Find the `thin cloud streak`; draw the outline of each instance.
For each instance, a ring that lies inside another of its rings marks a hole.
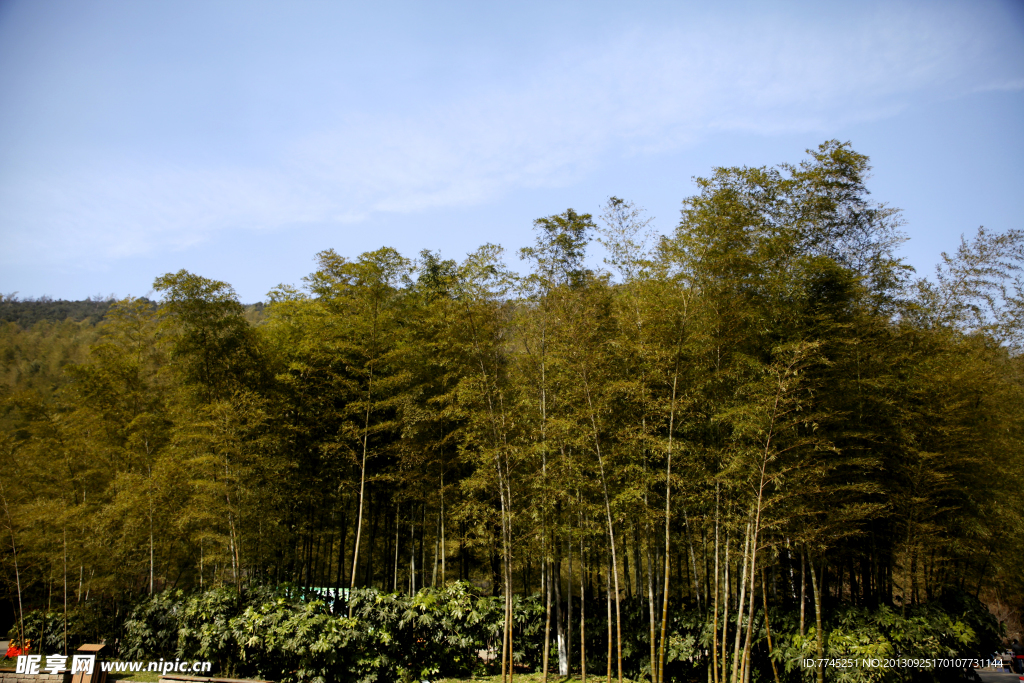
[[[178,163],[170,167],[144,158],[113,165],[64,169],[60,175],[31,175],[0,186],[0,225],[8,245],[6,260],[29,258],[68,263],[87,253],[101,259],[123,259],[163,249],[187,249],[226,229],[277,230],[311,224],[355,224],[375,212],[414,213],[436,208],[478,205],[515,189],[567,186],[621,155],[653,155],[673,152],[715,131],[740,131],[764,135],[808,131],[826,134],[837,127],[892,116],[913,102],[939,100],[983,89],[1022,89],[1021,59],[1008,59],[982,37],[994,29],[965,11],[946,15],[923,8],[883,11],[836,26],[781,17],[715,24],[687,29],[632,29],[610,45],[577,45],[547,59],[541,68],[502,85],[485,85],[444,102],[425,102],[403,112],[347,111],[333,125],[301,137],[277,141],[276,163],[265,165]]]

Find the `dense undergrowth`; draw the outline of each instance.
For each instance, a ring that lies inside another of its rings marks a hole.
[[[112,647],[111,655],[126,660],[182,659],[211,661],[216,675],[255,677],[288,683],[342,681],[378,682],[435,680],[497,673],[504,607],[503,597],[481,596],[470,584],[458,581],[440,590],[424,589],[412,597],[368,589],[353,592],[350,619],[346,602],[330,603],[292,586],[258,587],[239,594],[228,587],[193,593],[167,591],[139,602],[125,620],[79,608],[68,615],[70,645],[103,636]],[[999,643],[999,626],[980,602],[962,593],[947,593],[941,600],[902,610],[888,605],[870,609],[839,605],[831,609],[823,628],[825,658],[934,658],[990,652]],[[771,608],[766,631],[763,611],[755,612],[752,681],[774,681],[772,660],[781,682],[813,681],[815,672],[800,665],[801,660],[817,656],[813,614],[808,614],[804,635],[800,634],[798,613]],[[670,605],[666,675],[670,681],[706,681],[713,640],[710,621],[691,606]],[[513,642],[517,672],[541,670],[546,613],[541,597],[513,597]],[[628,679],[649,679],[649,640],[644,602],[635,599],[624,603],[623,665]],[[855,668],[827,670],[826,681],[935,681],[955,674],[954,670]],[[587,604],[586,645],[588,673],[602,677],[607,671],[608,633],[603,600]],[[26,614],[26,633],[40,635],[44,653],[63,650],[63,614]],[[574,624],[573,671],[579,671],[579,621]],[[551,673],[557,673],[557,652],[552,628]],[[734,629],[726,632],[727,660],[731,661]],[[774,644],[769,656],[768,631]]]

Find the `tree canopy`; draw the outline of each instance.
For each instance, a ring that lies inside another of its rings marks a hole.
[[[67,615],[89,608],[123,615],[137,600],[166,590],[232,587],[238,596],[274,584],[339,597],[348,617],[359,618],[356,588],[412,595],[462,581],[501,599],[500,631],[491,642],[504,674],[526,660],[564,674],[601,663],[610,675],[666,680],[704,669],[715,683],[792,675],[783,657],[843,652],[825,631],[841,633],[850,610],[909,616],[958,596],[1021,608],[1018,540],[1024,530],[1019,497],[1024,378],[1021,352],[1023,233],[980,230],[940,262],[934,280],[917,279],[896,252],[904,239],[899,211],[869,201],[868,158],[831,140],[794,165],[714,169],[685,202],[675,231],[655,239],[640,208],[612,196],[598,219],[571,209],[535,220],[536,243],[518,254],[529,271],[519,275],[504,263],[502,248],[487,244],[458,263],[426,250],[413,260],[387,247],[351,258],[323,251],[302,289],[278,286],[260,316],[248,315],[230,286],[183,270],[156,278],[157,305],[135,298],[110,303],[95,333],[72,321],[3,326],[3,335],[4,563],[12,605]],[[587,247],[603,244],[608,270],[587,267]],[[533,621],[516,616],[527,598],[536,600]]]

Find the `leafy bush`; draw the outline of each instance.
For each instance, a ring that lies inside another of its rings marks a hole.
[[[67,612],[67,628],[68,650],[72,651],[85,642],[98,642],[116,632],[117,616],[97,610],[93,604],[81,604]],[[24,627],[27,640],[31,641],[33,653],[52,654],[64,652],[65,645],[64,616],[63,611],[32,610],[24,614]],[[6,636],[12,642],[19,641],[19,623],[16,619]]]
[[[231,588],[217,588],[193,596],[173,591],[142,601],[127,620],[121,652],[124,658],[146,660],[161,657],[212,661],[220,675],[255,676],[290,683],[321,683],[331,680],[357,680],[365,683],[433,679],[444,676],[465,676],[486,670],[486,664],[478,655],[480,650],[499,649],[504,615],[504,598],[480,597],[469,583],[453,583],[441,590],[425,589],[410,597],[367,589],[353,591],[351,601],[353,617],[332,613],[331,605],[297,588],[260,589],[240,596]],[[544,612],[539,597],[513,597],[513,615],[516,663],[531,667],[539,665]]]
[[[238,594],[231,588],[216,588],[187,599],[180,613],[176,655],[184,659],[211,661],[217,671],[229,676],[237,675],[238,649],[235,620],[243,606]]]
[[[126,659],[137,660],[160,657],[172,658],[177,649],[178,633],[180,615],[185,597],[181,590],[157,594],[139,604],[124,625],[124,640],[119,654]]]
[[[324,609],[324,603],[317,601],[298,607],[279,598],[272,603],[247,608],[245,613],[231,622],[234,632],[241,672],[286,682],[305,682],[322,683],[327,680],[354,677],[361,681],[380,680],[372,661],[367,662],[362,635],[357,627],[357,620],[333,616]]]
[[[888,658],[925,659],[964,656],[977,650],[980,644],[976,632],[961,615],[950,615],[938,605],[924,604],[908,610],[905,617],[900,610],[883,605],[873,610],[855,607],[846,607],[836,610],[824,627],[825,636],[824,655],[826,659],[852,659],[860,662],[866,659],[884,660]],[[800,661],[805,658],[817,658],[815,626],[809,627],[805,636],[794,633],[791,615],[789,619],[780,619],[776,628],[784,625],[786,630],[775,635],[774,657],[778,665],[794,680],[815,680],[815,669],[801,667]],[[829,668],[828,680],[838,683],[878,683],[909,680],[932,681],[954,672],[950,669],[910,668],[900,670],[895,668],[854,666],[847,668]]]
[[[127,659],[179,658],[214,662],[219,675],[256,677],[288,683],[325,683],[338,680],[372,683],[431,680],[493,673],[499,665],[505,598],[481,596],[469,583],[453,583],[442,589],[424,589],[411,597],[365,588],[352,592],[350,619],[347,604],[330,605],[297,587],[258,588],[239,596],[233,589],[219,588],[196,594],[170,592],[141,601],[125,624],[120,656]],[[939,602],[903,611],[884,606],[871,610],[848,606],[830,610],[826,631],[825,656],[831,658],[943,657],[981,651],[999,630],[982,605],[969,596],[951,595]],[[667,680],[696,680],[704,677],[713,635],[707,615],[674,600],[669,606],[665,673]],[[814,680],[814,669],[801,669],[800,660],[816,656],[814,627],[800,637],[796,612],[772,609],[769,613],[773,639],[773,656],[780,675],[793,683]],[[538,670],[541,666],[546,611],[541,596],[513,597],[513,639],[517,666]],[[649,630],[646,600],[623,601],[623,671],[632,679],[649,676]],[[607,666],[607,614],[603,600],[588,602],[586,631],[588,668],[596,674]],[[934,682],[942,672],[920,670],[899,672],[880,668],[829,669],[828,680],[835,683],[887,683],[892,680]],[[756,683],[774,681],[762,609],[755,610],[752,679]],[[735,631],[729,630],[730,651]],[[495,654],[484,660],[480,652]]]

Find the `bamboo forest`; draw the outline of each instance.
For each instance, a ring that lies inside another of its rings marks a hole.
[[[511,254],[490,243],[456,261],[432,251],[403,255],[390,248],[346,256],[343,245],[317,253],[303,282],[278,286],[258,307],[240,303],[231,285],[183,270],[156,276],[151,297],[75,303],[82,310],[8,296],[0,304],[3,609],[10,640],[66,655],[83,642],[103,642],[122,659],[209,659],[216,673],[281,681],[427,681],[481,677],[709,683],[944,680],[952,670],[922,666],[840,669],[827,659],[986,656],[1020,631],[1024,398],[1024,231],[973,229],[943,253],[933,273],[916,273],[898,253],[904,241],[900,210],[870,200],[868,157],[830,140],[792,164],[714,169],[696,182],[673,230],[658,234],[640,207],[614,196],[590,214],[569,209],[534,221],[534,244]]]

